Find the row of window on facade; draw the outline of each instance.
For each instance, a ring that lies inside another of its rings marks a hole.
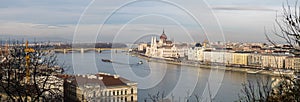
[[[188,60],[192,60],[209,63],[223,63],[227,65],[235,65],[252,66],[259,67],[276,68],[295,69],[300,69],[300,66],[296,66],[299,64],[300,64],[300,57],[293,57],[292,55],[288,54],[265,54],[245,53],[237,53],[225,52],[209,51],[205,51],[201,49],[196,49],[199,51],[188,51]]]
[[[119,90],[107,91],[103,91],[102,94],[104,96],[109,96],[114,95],[112,96],[119,95],[123,95],[134,94],[134,89],[132,88],[131,87],[130,92],[129,94],[127,89],[123,90]]]

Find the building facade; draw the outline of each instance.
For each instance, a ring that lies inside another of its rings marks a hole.
[[[187,53],[188,59],[188,60],[199,61],[203,61],[203,59],[204,55],[203,57],[204,48],[199,44],[195,44],[198,46],[193,47],[188,50],[188,55]]]
[[[262,59],[262,67],[267,68],[282,68],[282,70],[285,66],[285,61],[286,57],[289,57],[285,55],[266,54],[263,54],[261,55]]]
[[[138,51],[141,52],[145,53],[146,51],[146,49],[148,45],[147,43],[142,43],[138,45]]]
[[[133,82],[130,81],[120,77],[117,75],[111,75],[103,73],[99,73],[101,74],[91,75],[78,75],[70,76],[64,83],[64,90],[65,96],[64,94],[65,99],[63,99],[67,102],[86,102],[90,101],[111,102],[137,102],[137,83]]]
[[[176,59],[181,57],[185,57],[185,55],[186,49],[176,47],[176,44],[172,44],[174,43],[172,41],[168,41],[164,31],[163,31],[162,35],[161,35],[159,40],[157,41],[156,37],[152,37],[151,40],[151,44],[146,49],[145,55],[149,57],[157,58],[168,59]]]
[[[233,63],[233,59],[232,54],[231,52],[226,52],[225,55],[225,65],[231,65]]]
[[[237,65],[241,65],[246,66],[248,62],[248,58],[249,54],[247,53],[232,53],[232,60],[233,58],[232,64]]]
[[[257,67],[262,67],[262,58],[261,54],[259,54],[251,53],[250,55],[249,53],[248,60],[248,66]]]
[[[287,57],[285,60],[285,69],[300,70],[300,57]]]
[[[226,52],[218,51],[205,51],[204,54],[204,62],[213,63],[226,63],[225,58],[225,56]]]

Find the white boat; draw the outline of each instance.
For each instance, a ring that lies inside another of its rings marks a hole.
[[[262,70],[255,70],[247,69],[247,71],[246,69],[247,73],[254,74],[258,73]]]
[[[300,79],[300,75],[294,75],[295,80],[296,79]]]
[[[290,70],[284,70],[280,69],[282,70],[276,70],[272,73],[277,74],[291,75],[294,74],[294,71]]]
[[[143,61],[139,61],[138,64],[143,64]]]

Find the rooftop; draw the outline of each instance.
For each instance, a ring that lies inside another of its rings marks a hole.
[[[69,80],[71,80],[71,83],[78,85],[78,86],[90,84],[99,85],[105,85],[106,87],[113,86],[119,86],[128,85],[130,83],[135,83],[124,78],[119,77],[119,75],[112,75],[105,73],[97,73],[99,74],[89,75],[70,75],[67,77],[65,77]]]

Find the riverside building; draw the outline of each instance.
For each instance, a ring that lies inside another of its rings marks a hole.
[[[176,59],[181,57],[185,57],[185,55],[186,49],[183,47],[178,46],[178,47],[171,41],[167,40],[167,37],[164,31],[163,31],[162,35],[161,35],[159,40],[157,41],[156,37],[152,37],[151,40],[151,44],[146,49],[145,55],[149,57],[156,58],[167,59],[171,60]]]
[[[104,73],[98,73],[100,74],[90,75],[78,75],[70,76],[65,80],[64,85],[64,90],[65,96],[64,94],[65,101],[76,102],[80,101],[83,102],[91,101],[110,102],[137,102],[137,83],[128,80],[120,77],[117,75],[112,75]]]

